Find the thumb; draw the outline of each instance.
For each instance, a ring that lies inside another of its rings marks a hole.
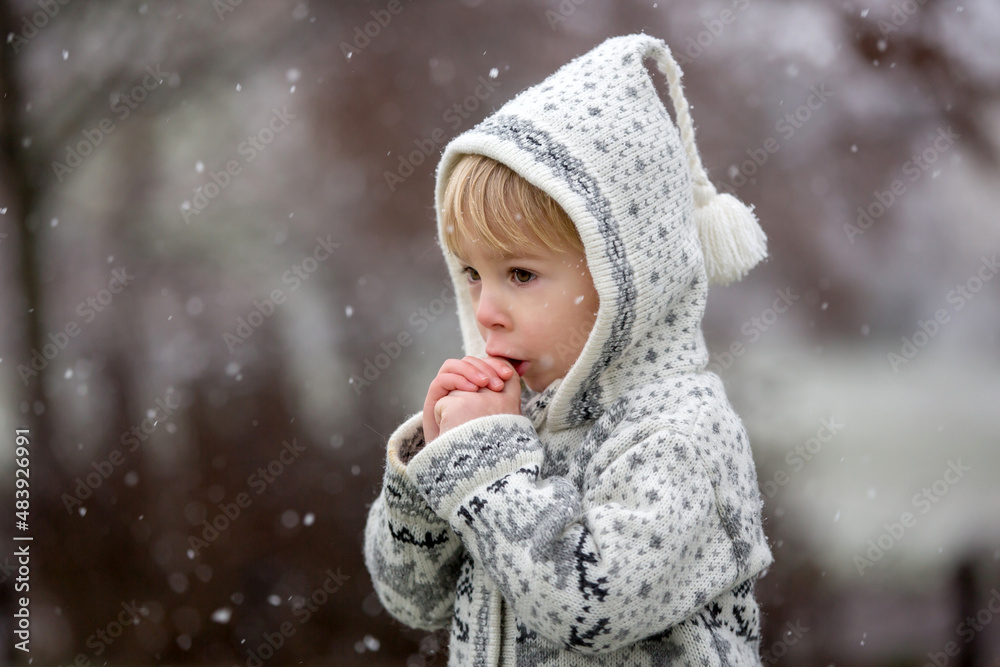
[[[440,425],[445,405],[445,400],[443,398],[438,400],[435,404],[433,411],[434,419],[436,424]]]
[[[515,373],[513,377],[506,381],[502,393],[510,396],[517,401],[516,405],[520,408],[520,399],[522,391],[521,385],[522,379]]]

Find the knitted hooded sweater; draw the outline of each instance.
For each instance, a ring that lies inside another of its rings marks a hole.
[[[642,34],[612,38],[572,61],[448,144],[438,167],[436,200],[439,213],[449,172],[462,153],[478,153],[497,159],[552,196],[570,215],[580,234],[600,302],[596,323],[568,374],[537,393],[522,385],[521,413],[477,417],[425,443],[420,412],[409,417],[389,438],[382,490],[371,507],[364,535],[364,558],[380,602],[395,619],[418,629],[450,628],[448,666],[759,665],[760,621],[752,584],[773,560],[761,525],[761,498],[747,434],[717,375],[707,371],[708,354],[701,328],[710,276],[718,283],[741,274],[760,259],[760,253],[735,269],[722,250],[703,251],[711,242],[701,208],[718,204],[698,159],[676,67],[664,42]],[[486,357],[460,263],[445,250],[445,258],[455,289],[465,354]],[[642,63],[652,56],[668,76],[681,134],[673,123]]]

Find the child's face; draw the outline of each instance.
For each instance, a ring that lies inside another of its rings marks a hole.
[[[558,253],[541,246],[526,248],[514,257],[499,258],[485,248],[483,242],[464,243],[457,255],[465,271],[478,326],[490,356],[507,357],[532,391],[543,391],[553,380],[564,377],[579,355],[595,322],[599,304],[599,299],[583,255],[574,250]]]

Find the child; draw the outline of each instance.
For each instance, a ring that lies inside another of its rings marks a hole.
[[[408,418],[389,438],[383,489],[371,507],[364,538],[364,556],[380,601],[397,620],[420,629],[450,628],[449,665],[759,665],[760,623],[753,582],[773,561],[761,524],[761,500],[748,438],[716,375],[706,370],[709,356],[700,326],[709,284],[737,280],[766,256],[766,240],[752,212],[730,195],[716,193],[700,162],[677,65],[663,41],[641,34],[609,39],[527,90],[447,145],[437,170],[438,235],[455,289],[465,357],[446,361],[429,388],[423,411]],[[649,56],[667,77],[680,132],[675,128],[643,64]]]

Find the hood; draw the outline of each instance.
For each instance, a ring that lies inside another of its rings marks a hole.
[[[599,417],[610,404],[639,385],[705,369],[709,357],[701,328],[709,281],[722,284],[739,277],[766,255],[763,233],[751,211],[729,195],[717,193],[707,179],[694,145],[688,106],[680,87],[680,71],[664,41],[642,34],[611,38],[560,68],[542,82],[523,91],[480,123],[448,142],[436,171],[437,236],[454,286],[465,355],[486,356],[459,261],[445,249],[441,210],[445,188],[453,166],[464,153],[482,154],[503,163],[556,200],[573,220],[585,247],[586,260],[600,300],[596,322],[579,357],[563,379],[551,384],[546,425],[551,431],[571,427]],[[651,56],[666,75],[681,131],[672,121],[642,61]]]

